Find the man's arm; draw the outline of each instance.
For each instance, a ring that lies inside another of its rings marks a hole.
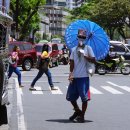
[[[72,80],[73,78],[73,74],[74,64],[74,60],[70,60],[70,69],[69,80]]]
[[[73,72],[74,66],[74,60],[70,60],[70,73]]]
[[[88,62],[96,63],[96,61],[95,57],[84,56],[86,60],[90,61]]]

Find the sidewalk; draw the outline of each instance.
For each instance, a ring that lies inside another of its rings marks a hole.
[[[8,130],[9,128],[9,126],[7,125],[2,125],[1,127],[0,125],[0,130]]]

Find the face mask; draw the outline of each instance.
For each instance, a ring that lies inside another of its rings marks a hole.
[[[84,43],[85,45],[85,39],[79,38],[78,41],[79,41],[79,45],[82,46],[83,46]]]

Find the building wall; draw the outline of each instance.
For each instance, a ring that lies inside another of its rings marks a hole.
[[[66,0],[67,5],[66,5],[68,9],[72,10],[73,9],[77,7],[80,7],[83,3],[84,2],[86,1],[84,0]]]
[[[64,36],[65,31],[66,27],[66,25],[64,21],[65,21],[64,16],[68,15],[68,13],[66,12],[60,7],[56,5],[46,5],[43,10],[48,18],[49,18],[49,29],[51,34],[54,35],[60,35]]]

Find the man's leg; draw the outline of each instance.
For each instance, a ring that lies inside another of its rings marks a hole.
[[[73,115],[68,119],[72,121],[78,116],[80,116],[81,112],[81,110],[80,110],[78,105],[77,102],[78,101],[71,101],[71,103],[75,111]]]
[[[88,103],[88,101],[86,101],[82,103],[82,115],[84,116],[87,109]]]
[[[79,94],[82,100],[82,111],[79,117],[77,117],[77,121],[82,123],[83,121],[84,123],[84,118],[85,114],[88,104],[88,98],[89,84],[89,77],[85,77],[87,78],[81,78],[79,82],[79,86],[81,86],[77,89],[79,90]]]

